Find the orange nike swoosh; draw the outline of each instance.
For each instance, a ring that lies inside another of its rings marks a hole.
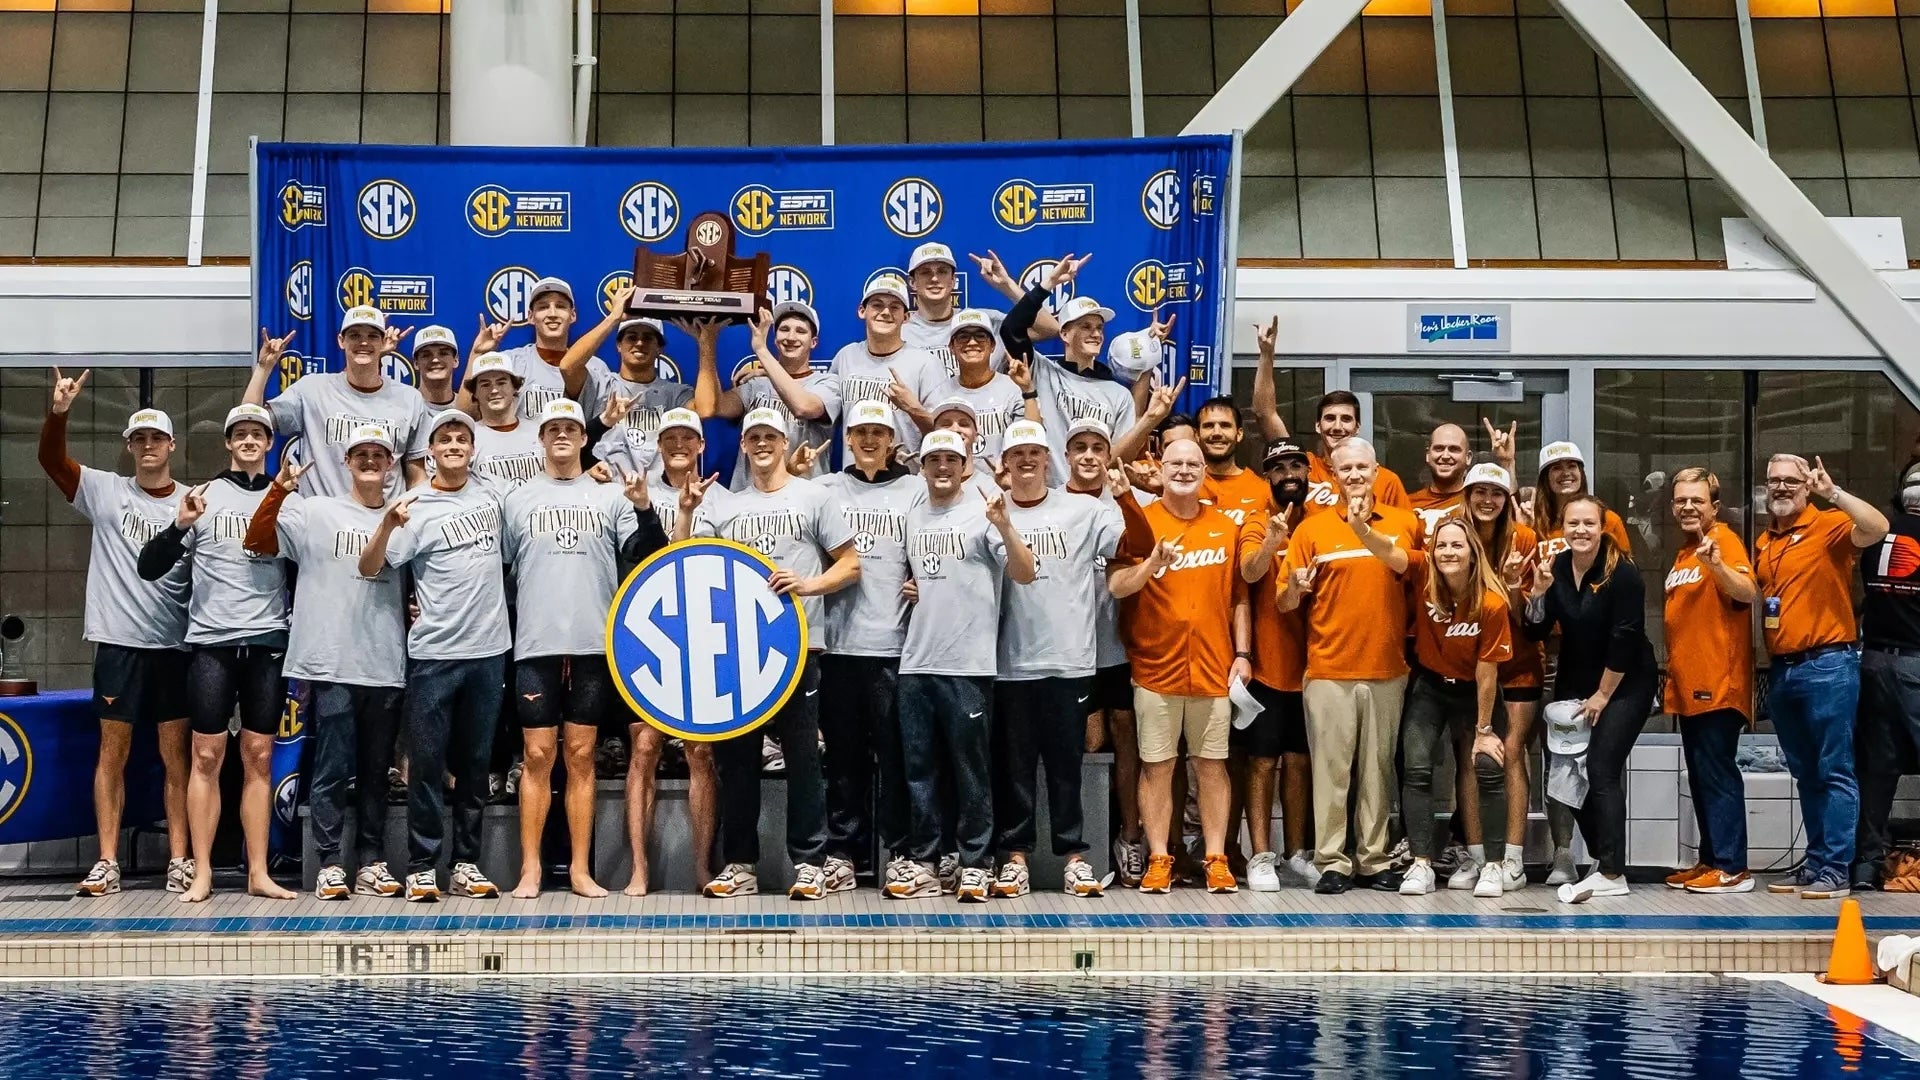
[[[103,702],[108,705],[112,705],[117,700],[116,696],[103,696],[102,697]]]

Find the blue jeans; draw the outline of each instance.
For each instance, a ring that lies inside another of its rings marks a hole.
[[[400,721],[402,689],[309,681],[316,743],[309,799],[318,860],[322,866],[341,864],[344,826],[344,795],[349,782],[354,781],[356,863],[361,866],[384,860],[387,813],[387,770],[392,760],[394,737]]]
[[[1788,667],[1774,663],[1768,700],[1769,712],[1790,771],[1796,780],[1807,834],[1806,867],[1814,875],[1826,874],[1847,880],[1854,856],[1859,797],[1854,765],[1853,728],[1860,687],[1860,654],[1845,648]]]
[[[1743,779],[1736,762],[1740,735],[1747,727],[1747,718],[1736,709],[1723,709],[1678,719],[1699,835],[1698,863],[1735,875],[1747,868],[1747,834]]]
[[[435,869],[445,833],[444,786],[449,775],[453,778],[451,863],[478,862],[483,817],[488,794],[488,768],[505,690],[506,654],[457,660],[409,659],[405,706],[408,764],[409,873]]]

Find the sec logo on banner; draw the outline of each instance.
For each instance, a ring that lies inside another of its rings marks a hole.
[[[623,195],[620,206],[621,224],[628,234],[637,240],[649,243],[664,240],[673,233],[678,224],[679,204],[674,192],[664,185],[654,181],[646,181],[634,185]]]
[[[527,324],[532,287],[539,278],[531,269],[518,266],[509,266],[496,271],[487,282],[484,298],[487,309],[496,321],[504,322],[513,327]]]
[[[1181,208],[1181,186],[1178,174],[1170,168],[1157,173],[1148,179],[1142,189],[1141,204],[1143,214],[1152,225],[1163,230],[1171,230],[1179,223]]]
[[[732,199],[732,218],[738,230],[747,236],[760,237],[776,230],[832,230],[834,223],[834,192],[823,189],[797,190],[776,190],[756,184],[741,188]]]
[[[1129,272],[1127,279],[1129,301],[1139,310],[1151,313],[1155,308],[1165,304],[1193,303],[1200,295],[1197,264],[1191,262],[1171,263],[1150,259],[1137,263]]]
[[[1089,184],[1050,184],[1040,185],[1021,179],[1006,182],[995,193],[992,210],[999,223],[1009,231],[1023,232],[1037,225],[1089,224],[1093,222],[1093,187]]]
[[[612,314],[614,298],[621,290],[632,286],[632,276],[629,270],[617,270],[604,275],[598,285],[599,303],[603,316]]]
[[[623,583],[608,614],[606,652],[616,687],[637,716],[670,736],[697,741],[717,741],[750,732],[778,712],[801,681],[809,643],[805,615],[790,597],[776,596],[766,582],[775,565],[747,547],[729,541],[710,539],[682,542],[650,556]]]
[[[1043,258],[1028,265],[1021,274],[1019,280],[1023,289],[1029,290],[1040,285],[1058,264],[1058,260],[1053,258]],[[1075,284],[1071,279],[1060,284],[1053,289],[1048,302],[1050,310],[1057,312],[1075,295]]]
[[[570,205],[571,195],[567,192],[514,192],[498,185],[484,185],[470,194],[468,201],[468,222],[475,232],[488,237],[497,237],[513,231],[569,232],[571,223]]]
[[[287,309],[290,315],[299,320],[310,320],[313,309],[313,266],[311,261],[303,260],[294,264],[290,269],[285,282],[283,292]]]
[[[371,182],[361,189],[356,200],[356,208],[359,220],[365,232],[372,238],[383,240],[397,239],[409,231],[417,216],[417,206],[410,190],[398,181],[383,179]]]
[[[31,746],[21,725],[6,714],[0,712],[0,824],[4,824],[23,804],[31,783],[33,771],[33,758]]]
[[[918,238],[931,233],[939,224],[943,215],[944,203],[939,191],[930,182],[920,178],[909,177],[896,181],[884,195],[882,208],[883,218],[890,229],[904,238]]]
[[[809,277],[797,267],[787,264],[780,264],[769,268],[767,295],[770,304],[775,305],[788,302],[813,303],[813,287]]]
[[[279,219],[282,226],[289,231],[296,231],[309,225],[324,227],[327,223],[327,190],[323,187],[306,185],[297,180],[289,180],[281,187],[280,194]]]

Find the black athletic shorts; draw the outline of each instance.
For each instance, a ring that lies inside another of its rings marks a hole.
[[[1302,692],[1277,690],[1255,680],[1248,685],[1249,692],[1263,707],[1262,712],[1245,729],[1235,728],[1230,733],[1230,749],[1251,757],[1276,758],[1283,754],[1309,754]]]
[[[242,730],[269,736],[276,736],[286,697],[282,671],[285,645],[196,646],[187,663],[188,702],[194,734],[225,735],[230,729],[230,719],[238,706]]]
[[[94,711],[99,719],[126,722],[165,722],[187,719],[190,715],[186,688],[189,654],[181,650],[157,648],[135,648],[102,643],[97,645],[92,678]]]
[[[563,722],[597,728],[611,707],[615,695],[611,674],[604,656],[596,654],[576,656],[549,656],[525,658],[513,662],[515,707],[522,729],[552,728]]]
[[[1133,688],[1131,678],[1130,663],[1124,663],[1097,669],[1093,678],[1090,704],[1092,710],[1132,712],[1133,708]]]
[[[1507,702],[1525,703],[1542,701],[1544,697],[1544,691],[1543,687],[1503,687],[1500,692],[1501,698]]]

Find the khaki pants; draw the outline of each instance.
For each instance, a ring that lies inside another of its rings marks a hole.
[[[1307,735],[1312,757],[1312,794],[1316,832],[1315,866],[1323,873],[1336,871],[1348,875],[1361,874],[1377,874],[1388,869],[1388,826],[1395,784],[1395,754],[1407,677],[1376,681],[1306,680],[1304,689]],[[1355,858],[1347,856],[1349,787],[1357,788],[1354,812]]]

